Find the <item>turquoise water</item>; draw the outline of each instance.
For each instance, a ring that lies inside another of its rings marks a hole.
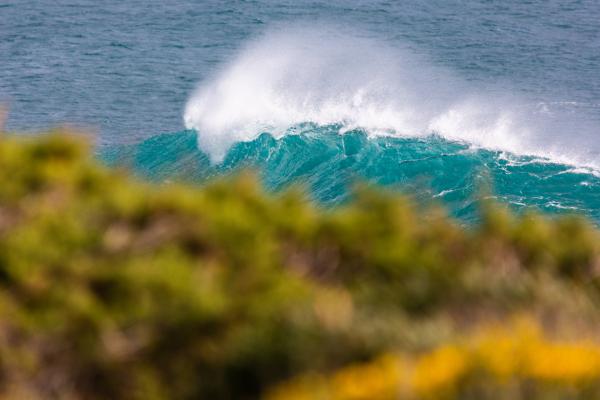
[[[600,5],[597,1],[441,1],[410,2],[362,1],[149,1],[19,1],[0,1],[0,101],[9,108],[8,130],[37,130],[68,121],[96,131],[98,157],[108,163],[127,166],[145,178],[161,182],[176,178],[201,184],[209,178],[247,166],[258,170],[268,188],[276,190],[299,182],[309,195],[330,206],[347,200],[349,187],[359,180],[382,185],[415,197],[420,202],[444,203],[454,215],[468,221],[474,219],[482,187],[492,186],[492,196],[518,209],[532,207],[550,213],[578,212],[600,221]]]
[[[329,205],[339,204],[349,198],[353,184],[366,181],[392,188],[410,196],[422,204],[443,204],[451,210],[452,214],[466,221],[477,219],[478,202],[491,184],[494,192],[487,195],[512,206],[518,210],[531,207],[551,213],[582,212],[600,221],[600,178],[592,174],[578,171],[572,167],[533,157],[518,157],[503,152],[472,148],[466,144],[454,143],[435,136],[418,139],[381,137],[369,138],[365,132],[360,130],[339,134],[339,126],[318,127],[308,124],[277,140],[265,132],[253,140],[234,144],[221,164],[212,164],[208,156],[197,148],[196,131],[186,131],[155,136],[138,145],[112,147],[101,152],[106,162],[132,168],[145,177],[159,181],[178,180],[199,182],[247,167],[258,170],[267,187],[273,190],[279,190],[294,182],[306,191],[306,195]]]

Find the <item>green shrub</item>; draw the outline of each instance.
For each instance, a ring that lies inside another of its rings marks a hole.
[[[533,214],[515,216],[495,205],[485,206],[480,225],[464,229],[438,209],[416,209],[407,199],[382,191],[359,187],[353,203],[326,211],[304,199],[295,188],[275,195],[265,194],[252,174],[244,173],[199,187],[172,184],[154,185],[136,180],[124,172],[98,166],[82,139],[54,132],[31,140],[5,136],[0,139],[0,393],[6,398],[256,398],[274,385],[311,371],[329,371],[370,359],[381,352],[426,349],[465,332],[472,325],[518,312],[531,313],[557,332],[572,326],[582,331],[597,328],[596,286],[600,257],[600,233],[589,223],[579,217],[548,218]]]

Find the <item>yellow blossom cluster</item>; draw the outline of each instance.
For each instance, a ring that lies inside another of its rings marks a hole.
[[[452,344],[445,344],[420,354],[386,354],[368,363],[352,365],[326,376],[301,377],[279,386],[269,394],[268,400],[380,400],[403,399],[495,399],[500,398],[529,399],[545,399],[549,393],[565,395],[557,398],[576,399],[596,398],[600,393],[600,344],[588,340],[568,341],[551,340],[535,322],[521,319],[504,327],[488,327]]]

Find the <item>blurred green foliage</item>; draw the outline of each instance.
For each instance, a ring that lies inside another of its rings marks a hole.
[[[532,213],[516,216],[495,204],[484,204],[479,226],[464,228],[437,207],[418,208],[406,198],[368,187],[358,188],[353,202],[330,211],[318,208],[294,189],[274,195],[265,194],[252,174],[244,173],[197,188],[174,183],[154,185],[136,180],[125,171],[106,169],[94,160],[84,140],[63,132],[55,132],[34,138],[15,138],[6,134],[0,138],[0,393],[3,398],[170,399],[240,399],[261,397],[277,384],[308,373],[331,371],[393,351],[423,351],[465,334],[472,326],[520,313],[531,315],[547,330],[559,335],[591,333],[600,326],[597,302],[600,265],[600,232],[586,220],[571,215],[552,219]]]

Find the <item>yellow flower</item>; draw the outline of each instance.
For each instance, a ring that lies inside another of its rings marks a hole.
[[[600,348],[592,343],[579,342],[581,343],[543,343],[529,349],[526,361],[526,374],[535,379],[552,381],[564,384],[576,384],[585,380],[598,379],[600,376]]]
[[[332,389],[333,399],[340,400],[378,400],[393,399],[398,397],[399,384],[402,371],[401,365],[399,359],[391,355],[387,355],[367,364],[348,367],[335,374],[332,379]]]
[[[458,382],[465,374],[468,368],[467,354],[455,346],[443,346],[432,352],[421,357],[416,363],[412,378],[412,386],[417,395],[427,397],[434,395],[440,392],[445,392],[452,391]]]
[[[474,383],[483,382],[492,390],[510,390],[528,381],[540,389],[556,390],[560,387],[576,389],[578,384],[600,380],[600,345],[593,342],[580,341],[571,343],[552,341],[545,338],[539,325],[529,319],[521,318],[503,328],[494,327],[482,331],[468,340],[461,341],[462,345],[444,345],[419,356],[405,354],[401,356],[385,355],[369,363],[353,365],[342,369],[326,377],[308,377],[280,386],[270,400],[387,400],[406,398],[413,400],[452,398],[470,382],[466,376],[480,370],[488,376],[484,379]]]
[[[475,340],[474,355],[479,365],[485,370],[501,381],[505,381],[520,374],[523,367],[524,359],[527,349],[538,344],[541,340],[541,334],[538,326],[529,319],[520,318],[510,325],[510,329],[494,327],[483,331]]]

